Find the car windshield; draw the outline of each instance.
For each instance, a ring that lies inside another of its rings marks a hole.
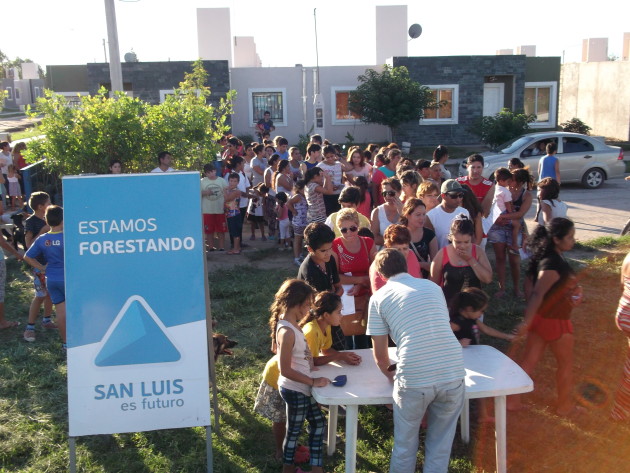
[[[522,136],[511,140],[499,146],[496,151],[501,154],[510,154],[514,153],[527,144],[532,141],[532,137]]]

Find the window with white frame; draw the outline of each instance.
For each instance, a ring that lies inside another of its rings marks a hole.
[[[6,99],[9,100],[13,100],[13,88],[11,87],[6,87],[5,89],[7,94],[6,95]]]
[[[361,115],[350,110],[349,103],[350,94],[357,88],[350,86],[346,87],[331,87],[331,108],[334,112],[332,119],[332,124],[354,124],[361,123]]]
[[[250,123],[254,126],[258,121],[264,118],[264,113],[268,111],[271,115],[271,119],[275,126],[287,126],[288,120],[287,115],[286,88],[257,88],[248,90],[249,114]]]
[[[528,126],[535,128],[556,128],[557,81],[552,82],[525,82],[524,113],[536,115],[536,120]]]
[[[171,95],[175,95],[175,89],[163,89],[159,90],[160,99],[160,103],[162,103],[166,101],[167,96]],[[202,91],[200,89],[196,89],[195,88],[197,97],[201,95]],[[133,92],[131,91],[126,91],[126,93],[129,97],[133,97]]]
[[[449,125],[458,124],[458,118],[459,84],[445,84],[443,85],[426,85],[430,92],[435,102],[442,105],[438,108],[434,109],[430,108],[424,110],[424,115],[420,122],[421,125]]]
[[[16,87],[15,90],[15,100],[20,100],[21,92],[20,88]]]

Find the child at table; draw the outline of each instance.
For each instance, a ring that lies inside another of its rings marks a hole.
[[[460,292],[453,298],[449,312],[450,322],[451,327],[456,337],[459,341],[462,347],[479,344],[479,332],[492,337],[499,338],[509,341],[513,340],[515,336],[501,332],[484,324],[481,319],[488,305],[489,299],[488,295],[479,288],[469,287]],[[487,414],[487,403],[485,399],[479,399],[479,422],[494,423],[495,419]]]
[[[349,352],[339,352],[331,348],[332,341],[330,329],[331,325],[340,325],[341,299],[338,295],[328,292],[321,292],[315,299],[314,306],[306,317],[298,324],[303,327],[303,332],[315,366],[337,361],[341,361],[355,365],[361,363],[361,358],[356,354]],[[263,377],[253,409],[262,416],[272,420],[274,436],[276,443],[276,458],[281,459],[283,455],[282,445],[286,431],[286,419],[285,404],[278,390],[279,367],[278,362],[279,357],[275,356],[268,361],[263,373]],[[283,310],[275,301],[270,311]],[[280,297],[276,294],[276,300]],[[276,345],[272,345],[273,350]]]

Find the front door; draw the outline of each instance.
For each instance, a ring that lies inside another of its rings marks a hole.
[[[484,83],[483,104],[483,116],[493,116],[499,113],[504,106],[504,83]]]

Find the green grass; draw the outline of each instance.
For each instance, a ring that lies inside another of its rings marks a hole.
[[[16,132],[12,132],[11,135],[12,140],[20,140],[37,136],[41,136],[41,132],[37,126],[33,126],[22,131]]]
[[[628,246],[630,243],[630,235],[626,235],[622,237],[611,237],[609,236],[601,237],[585,242],[576,242],[575,248],[580,249],[586,251],[592,251],[592,252],[603,249],[610,249],[617,248],[623,246]]]
[[[591,262],[582,273],[587,302],[574,311],[576,339],[576,379],[579,386],[594,378],[605,387],[606,402],[604,408],[592,410],[576,421],[566,421],[555,416],[550,403],[555,397],[553,378],[555,363],[548,353],[534,376],[536,390],[525,399],[532,407],[529,411],[508,416],[508,472],[562,472],[625,471],[630,460],[630,451],[627,447],[630,429],[606,421],[610,400],[620,376],[627,343],[614,326],[612,319],[618,299],[618,269],[630,240],[622,240],[611,246],[616,252],[599,253],[595,244]],[[209,275],[213,318],[219,322],[216,330],[239,342],[234,357],[222,357],[217,365],[217,380],[221,418],[220,432],[213,432],[214,471],[218,473],[278,472],[281,466],[271,456],[274,450],[270,422],[254,414],[252,409],[264,365],[271,355],[268,325],[268,308],[278,287],[284,279],[296,275],[295,267],[267,271],[246,266],[218,269]],[[22,340],[22,328],[0,332],[0,472],[66,472],[68,462],[66,369],[57,334],[37,330],[38,340],[30,345]],[[202,428],[81,437],[77,440],[78,472],[205,472],[205,432]],[[357,472],[387,472],[393,440],[392,414],[382,406],[365,406],[360,409],[357,454]],[[476,425],[474,412],[471,417],[471,444],[465,445],[456,437],[453,448],[449,473],[495,471],[494,430],[485,425]],[[8,320],[25,321],[32,290],[29,278],[18,263],[8,259],[6,310]],[[506,298],[492,300],[484,322],[497,329],[508,331],[520,320],[524,303]],[[325,459],[325,471],[340,473],[345,469],[342,441],[333,457]],[[484,338],[484,342],[506,351],[517,348],[499,340]],[[497,291],[494,283],[486,288],[490,295]],[[339,435],[344,438],[344,422],[339,423]]]

